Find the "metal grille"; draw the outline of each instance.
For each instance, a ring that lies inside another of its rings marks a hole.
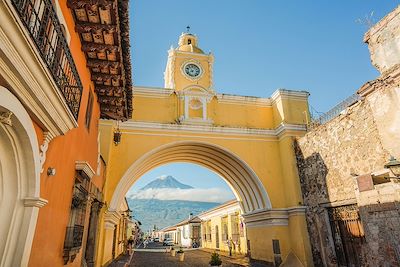
[[[338,116],[345,109],[361,99],[362,98],[358,94],[354,94],[344,100],[327,112],[317,117],[312,119],[312,125],[310,126],[316,126],[324,124],[328,122]]]
[[[66,103],[76,120],[78,119],[79,109],[83,87],[66,40],[62,31],[62,27],[59,22],[53,7],[51,0],[11,0],[18,13],[20,18],[30,34],[41,56],[52,75],[54,80],[65,99]]]
[[[82,240],[84,228],[85,227],[80,225],[77,225],[73,226],[67,227],[66,238],[64,242],[64,249],[68,249],[77,248],[81,247]]]

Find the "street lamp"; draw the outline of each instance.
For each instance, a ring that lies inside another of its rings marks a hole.
[[[393,174],[398,178],[400,179],[400,161],[396,160],[393,156],[391,156],[388,163],[385,164],[384,167],[390,169]]]

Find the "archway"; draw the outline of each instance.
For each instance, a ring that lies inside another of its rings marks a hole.
[[[1,114],[0,126],[0,206],[1,213],[0,222],[0,266],[27,266],[29,258],[38,212],[38,208],[48,203],[40,197],[40,171],[39,150],[35,131],[31,120],[28,114],[18,99],[5,88],[0,86],[0,116]]]
[[[244,213],[271,209],[271,203],[267,193],[262,183],[255,173],[246,163],[233,153],[224,148],[209,143],[194,141],[179,141],[160,146],[147,153],[133,163],[120,180],[113,194],[109,209],[111,211],[117,211],[127,192],[134,182],[146,172],[156,167],[167,163],[176,162],[183,162],[194,163],[208,168],[223,177],[232,188],[243,209]]]

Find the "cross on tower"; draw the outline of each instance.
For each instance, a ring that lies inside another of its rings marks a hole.
[[[190,26],[187,26],[188,27],[186,27],[188,34],[190,30]]]

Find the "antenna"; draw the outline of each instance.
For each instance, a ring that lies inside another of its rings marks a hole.
[[[190,29],[190,26],[187,26],[186,29],[187,29],[187,33],[189,33]]]

